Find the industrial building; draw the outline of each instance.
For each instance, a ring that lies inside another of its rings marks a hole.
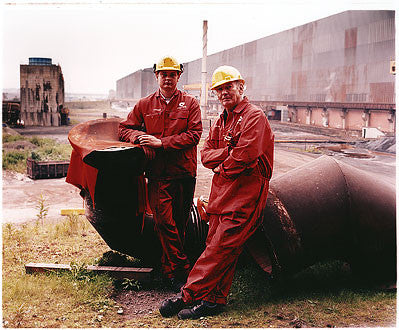
[[[29,65],[20,65],[20,80],[21,118],[26,126],[38,125],[43,126],[61,126],[61,114],[64,102],[64,79],[60,65],[53,65],[51,58],[35,58],[29,58]]]
[[[261,106],[271,119],[294,122],[304,124],[363,132],[365,128],[375,128],[386,133],[395,133],[395,12],[384,10],[346,11],[207,56],[207,83],[211,81],[212,72],[220,65],[231,65],[237,67],[246,81],[246,94],[252,102]],[[157,88],[151,67],[135,72],[117,81],[116,99],[126,99],[135,100],[154,92]],[[201,58],[184,64],[185,70],[179,82],[179,88],[199,96],[201,79]],[[221,111],[220,106],[212,92],[208,91],[208,114],[215,114]]]

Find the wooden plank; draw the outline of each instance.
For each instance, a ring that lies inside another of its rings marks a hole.
[[[154,268],[145,268],[125,267],[103,266],[90,265],[85,268],[89,271],[92,271],[98,273],[106,273],[112,277],[120,279],[126,278],[136,280],[143,282],[147,282],[151,280],[151,276]],[[71,270],[70,265],[66,264],[40,263],[29,263],[25,265],[26,274],[48,272],[54,271]]]
[[[83,215],[85,214],[85,209],[61,209],[61,215],[65,216],[66,215],[70,215],[74,214]]]

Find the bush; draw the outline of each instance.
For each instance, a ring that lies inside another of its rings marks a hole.
[[[71,154],[72,148],[70,145],[64,144],[60,144],[56,145],[47,146],[49,145],[43,145],[36,150],[31,152],[30,156],[33,160],[40,161],[46,161],[69,160]]]
[[[15,150],[7,151],[3,150],[3,157],[2,168],[6,170],[12,170],[21,173],[26,173],[26,162],[28,157],[29,157],[36,161],[61,161],[70,159],[72,148],[69,144],[61,144],[55,140],[48,138],[33,137],[28,139],[22,136],[6,134],[3,134],[3,143],[24,140],[26,140],[39,147],[33,151],[25,151]]]
[[[50,147],[56,145],[57,145],[55,140],[50,138],[40,138],[36,136],[33,137],[28,140],[33,144],[39,147]]]
[[[29,152],[27,151],[3,151],[2,168],[4,169],[11,170],[22,173],[26,171],[26,161],[28,157]]]
[[[26,138],[20,135],[4,134],[3,133],[2,138],[3,143],[19,141],[23,140],[27,140]]]
[[[6,162],[7,162],[10,164],[16,164],[20,161],[25,159],[26,161],[26,152],[14,151],[6,153],[5,157],[4,157]]]

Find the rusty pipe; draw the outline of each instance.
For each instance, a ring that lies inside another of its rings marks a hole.
[[[249,244],[250,250],[264,270],[277,274],[292,274],[318,262],[331,259],[343,260],[349,263],[353,271],[365,278],[380,280],[396,280],[396,222],[395,187],[377,179],[370,174],[336,160],[331,157],[323,156],[301,167],[294,169],[271,181],[267,205],[264,211],[262,225],[259,230],[262,234],[257,233]]]
[[[97,182],[96,187],[95,208],[90,195],[87,191],[84,192],[85,204],[85,216],[107,244],[113,250],[141,259],[146,266],[158,267],[161,257],[161,245],[155,231],[154,224],[154,220],[152,214],[145,214],[137,213],[137,177],[131,176],[130,181],[126,179],[126,172],[123,177],[111,172],[107,173],[101,172],[101,177]],[[193,264],[205,248],[205,242],[208,230],[208,225],[202,220],[195,203],[193,203],[190,213],[184,245],[185,251],[191,263]],[[124,182],[122,189],[120,182]]]

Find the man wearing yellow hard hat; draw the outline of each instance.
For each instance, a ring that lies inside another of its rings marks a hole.
[[[177,89],[177,83],[183,71],[183,65],[178,63],[176,59],[170,56],[164,56],[153,68],[159,88],[156,92],[139,100],[129,114],[126,120],[121,122],[119,128],[119,139],[140,145],[143,149],[148,160],[145,174],[148,179],[148,196],[155,223],[155,228],[161,243],[163,251],[161,263],[163,273],[177,293],[184,284],[191,267],[183,247],[190,209],[193,199],[196,180],[197,156],[197,146],[202,133],[201,111],[197,100],[192,96]]]
[[[231,285],[236,264],[245,242],[255,231],[260,223],[261,215],[266,204],[269,182],[272,174],[274,145],[274,137],[266,116],[261,109],[249,103],[248,99],[243,95],[245,82],[238,70],[230,66],[221,66],[213,72],[211,89],[215,91],[219,101],[224,106],[224,111],[212,126],[201,153],[201,159],[204,166],[213,170],[214,173],[207,211],[209,215],[209,229],[205,250],[194,265],[180,294],[163,302],[159,312],[166,317],[178,314],[179,319],[195,319],[221,312],[226,300]]]

